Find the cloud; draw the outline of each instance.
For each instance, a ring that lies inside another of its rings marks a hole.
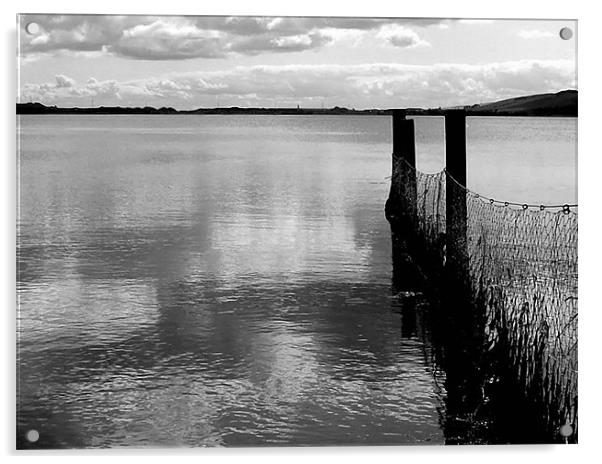
[[[384,39],[392,45],[401,48],[413,48],[421,46],[429,46],[430,44],[424,40],[421,39],[416,32],[403,26],[393,24],[384,26],[380,30],[377,36]]]
[[[156,60],[175,59],[185,59],[202,57],[207,58],[215,58],[225,56],[222,47],[222,34],[218,31],[200,29],[193,25],[186,23],[181,24],[176,21],[157,20],[149,24],[141,24],[125,30],[117,42],[108,46],[109,50],[123,56],[140,59]]]
[[[21,52],[27,54],[34,52],[47,52],[59,50],[82,51],[100,51],[107,45],[115,43],[121,36],[125,29],[134,25],[136,21],[145,22],[143,17],[112,16],[58,15],[19,15],[20,24]],[[36,22],[40,28],[39,34],[31,35],[26,32],[25,26],[31,22]]]
[[[556,35],[549,31],[533,30],[521,30],[518,34],[518,36],[524,39],[534,39],[547,38],[556,37],[554,36]]]
[[[56,77],[55,75],[56,84],[57,88],[67,88],[74,87],[76,82],[72,79],[66,76],[62,75],[57,75]]]
[[[294,52],[308,50],[320,47],[332,41],[332,38],[327,35],[316,32],[315,33],[294,35],[290,36],[274,36],[267,34],[248,37],[238,38],[229,43],[226,48],[230,51],[248,55],[255,55],[263,53]]]
[[[21,101],[40,101],[47,104],[70,105],[88,105],[92,96],[97,104],[142,106],[146,105],[191,108],[202,106],[215,106],[217,98],[223,106],[273,106],[275,101],[278,106],[320,106],[324,100],[328,106],[367,107],[408,107],[417,106],[432,107],[470,104],[535,93],[552,92],[575,87],[574,63],[569,60],[526,60],[521,61],[472,65],[459,64],[413,65],[378,63],[359,65],[301,65],[240,67],[226,71],[210,71],[174,74],[166,76],[133,81],[98,81],[92,78],[84,83],[77,83],[65,76],[55,78],[55,82],[38,84],[25,84],[21,89]]]
[[[247,54],[295,52],[319,48],[355,33],[389,30],[389,42],[397,46],[410,47],[424,43],[408,27],[427,27],[433,25],[447,24],[448,20],[427,19],[373,18],[305,18],[283,17],[208,17],[73,15],[20,15],[21,55],[25,57],[45,54],[66,53],[101,52],[134,59],[157,60],[177,60],[197,58],[221,58],[229,54]],[[40,27],[39,34],[31,35],[26,32],[25,25],[35,21]]]

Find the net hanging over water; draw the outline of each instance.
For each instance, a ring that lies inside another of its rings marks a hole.
[[[394,159],[390,201],[395,202],[398,213],[407,220],[425,256],[443,269],[451,257],[446,232],[458,225],[446,223],[446,183],[453,183],[454,199],[467,219],[458,244],[464,254],[466,287],[471,305],[483,318],[485,346],[503,348],[525,392],[542,406],[548,424],[557,432],[563,424],[571,424],[576,436],[577,416],[577,280],[577,239],[578,225],[576,205],[551,206],[521,205],[485,198],[461,185],[445,171],[429,174],[418,171],[402,159]]]

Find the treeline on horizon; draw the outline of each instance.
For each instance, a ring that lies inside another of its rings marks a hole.
[[[16,114],[151,114],[163,115],[180,114],[258,114],[281,115],[391,115],[395,109],[370,109],[358,110],[335,106],[331,108],[253,108],[235,107],[213,108],[200,108],[192,110],[177,110],[171,107],[156,108],[147,106],[141,107],[102,106],[89,108],[48,106],[37,102],[17,103]],[[440,115],[451,109],[464,109],[468,115],[477,116],[481,115],[500,116],[577,116],[578,112],[577,95],[577,90],[567,90],[552,94],[543,94],[519,97],[497,102],[450,108],[404,108],[409,115]]]

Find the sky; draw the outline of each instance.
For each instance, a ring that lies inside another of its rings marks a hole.
[[[553,92],[576,88],[576,22],[568,20],[472,20],[425,18],[357,18],[213,16],[20,15],[18,19],[19,101],[62,106],[149,106],[188,109],[203,107],[331,107],[366,108],[441,107],[481,103],[530,94]],[[558,33],[564,27],[570,27],[575,35],[564,41]]]

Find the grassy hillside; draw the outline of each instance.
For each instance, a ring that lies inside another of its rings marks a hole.
[[[578,94],[577,90],[566,90],[557,93],[543,94],[519,97],[495,102],[475,105],[471,106],[468,110],[472,113],[496,113],[512,115],[554,115],[577,116],[578,100]]]

